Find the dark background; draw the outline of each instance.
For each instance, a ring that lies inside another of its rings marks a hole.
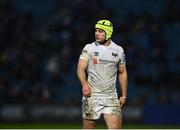
[[[123,110],[124,119],[128,122],[134,121],[145,124],[180,124],[180,88],[179,84],[180,78],[180,37],[180,0],[62,0],[1,0],[0,3],[0,114],[0,118],[1,122],[22,122],[27,121],[52,122],[67,119],[66,121],[75,121],[79,122],[81,118],[81,87],[76,76],[76,67],[80,53],[85,44],[90,43],[94,41],[94,26],[98,19],[109,19],[114,25],[113,41],[120,45],[124,48],[126,55],[126,61],[129,78],[127,103]]]

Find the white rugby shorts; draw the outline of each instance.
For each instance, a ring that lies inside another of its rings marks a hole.
[[[97,120],[98,119],[101,117],[101,114],[107,114],[116,115],[122,117],[120,104],[118,99],[117,98],[113,98],[97,97],[83,97],[82,100],[82,115],[83,119]]]

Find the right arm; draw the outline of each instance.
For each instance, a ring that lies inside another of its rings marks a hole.
[[[80,82],[82,86],[82,91],[84,96],[90,96],[91,95],[91,91],[86,78],[86,70],[88,65],[88,61],[84,59],[79,59],[77,69],[77,75]]]
[[[82,89],[83,95],[87,97],[91,95],[91,90],[87,81],[86,76],[86,69],[87,69],[90,56],[90,44],[88,44],[83,48],[82,53],[80,56],[78,63],[77,69],[77,73],[78,79],[79,79],[82,86]]]

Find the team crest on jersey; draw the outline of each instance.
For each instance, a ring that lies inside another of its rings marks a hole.
[[[118,55],[118,53],[112,53],[112,56],[117,57]]]

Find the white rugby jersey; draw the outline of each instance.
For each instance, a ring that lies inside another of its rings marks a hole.
[[[81,56],[80,54],[80,59],[84,59],[88,61],[88,66],[87,70],[88,76],[88,82],[91,88],[92,94],[92,96],[100,96],[113,97],[117,97],[116,84],[117,74],[118,66],[122,64],[125,64],[125,56],[123,48],[119,46],[112,41],[111,41],[109,46],[100,45],[99,43],[95,42],[86,45],[83,50]]]

